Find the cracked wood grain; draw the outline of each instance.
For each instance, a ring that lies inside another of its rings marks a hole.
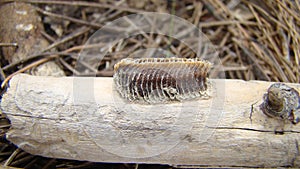
[[[1,108],[3,113],[7,114],[12,126],[6,135],[9,140],[27,152],[48,157],[104,162],[139,163],[148,163],[169,164],[177,166],[207,166],[212,167],[216,166],[229,167],[300,167],[299,144],[300,134],[300,125],[295,125],[288,121],[284,121],[269,117],[262,112],[259,106],[263,101],[263,96],[272,83],[259,81],[225,80],[211,80],[215,90],[212,98],[207,100],[198,100],[179,103],[148,105],[125,102],[114,88],[112,78],[63,77],[59,78],[51,77],[39,77],[21,74],[14,77],[10,82],[10,86],[1,102]],[[287,84],[297,90],[300,91],[300,84]]]

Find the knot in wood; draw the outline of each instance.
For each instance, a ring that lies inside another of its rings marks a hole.
[[[297,124],[300,120],[300,99],[298,91],[297,91],[293,88],[281,83],[275,83],[270,86],[267,92],[263,97],[264,101],[260,106],[263,112],[267,115],[271,117],[275,117],[283,119],[287,119],[293,123],[293,124]]]

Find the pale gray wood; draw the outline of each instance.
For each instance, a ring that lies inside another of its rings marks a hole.
[[[271,83],[259,81],[225,80],[212,80],[213,88],[213,97],[210,99],[158,105],[136,104],[125,102],[113,88],[112,78],[60,77],[39,77],[21,74],[14,77],[10,82],[10,87],[3,97],[1,104],[2,112],[6,113],[11,122],[12,126],[6,135],[9,140],[27,152],[48,157],[104,162],[137,163],[151,163],[194,166],[253,167],[276,167],[285,166],[300,167],[299,147],[300,125],[295,125],[268,117],[260,111],[259,106],[262,102],[262,97]],[[287,84],[299,91],[300,84]],[[282,134],[275,134],[275,130],[285,132]],[[252,104],[253,108],[252,117],[250,118]]]

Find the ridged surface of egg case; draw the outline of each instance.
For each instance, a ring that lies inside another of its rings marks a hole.
[[[117,63],[114,68],[114,81],[115,87],[122,97],[130,101],[133,101],[149,103],[164,103],[170,101],[180,101],[204,97],[208,86],[207,78],[211,63],[197,58],[193,59],[179,58],[146,58],[136,59],[126,58]]]

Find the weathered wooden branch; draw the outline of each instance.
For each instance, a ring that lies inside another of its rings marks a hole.
[[[2,111],[7,114],[12,126],[7,134],[7,139],[26,151],[33,154],[56,158],[60,158],[104,162],[149,163],[169,164],[173,165],[202,166],[276,167],[285,166],[300,167],[299,145],[300,133],[300,125],[294,125],[289,122],[271,118],[262,113],[259,106],[262,102],[262,97],[271,83],[267,82],[255,81],[246,82],[241,80],[212,80],[215,91],[212,99],[189,101],[181,103],[159,104],[153,105],[129,103],[123,100],[113,88],[112,79],[108,78],[63,77],[59,78],[51,77],[40,77],[25,75],[17,75],[10,82],[10,87],[3,97],[1,104]],[[300,84],[287,84],[299,91]]]

